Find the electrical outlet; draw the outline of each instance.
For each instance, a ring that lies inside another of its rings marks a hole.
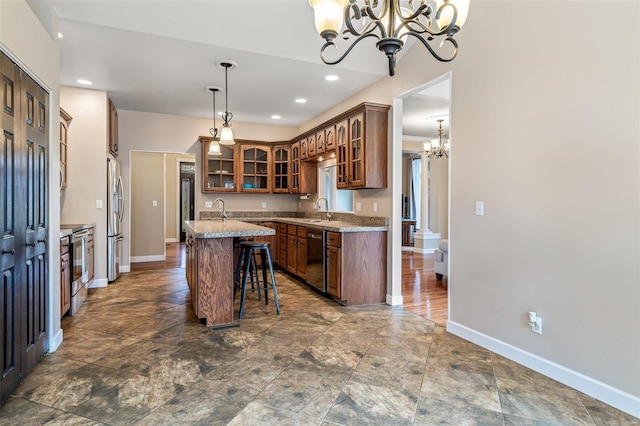
[[[155,207],[157,207],[158,203],[157,200],[153,200],[152,202],[152,206]]]
[[[262,208],[265,209],[267,208],[267,204],[266,202],[262,202]]]
[[[205,204],[205,208],[212,208],[213,206],[213,202],[209,201],[206,201]]]
[[[362,205],[361,207],[361,202],[356,202],[356,211],[361,211]]]
[[[537,316],[535,321],[534,324],[531,325],[531,331],[534,333],[542,335],[542,318],[538,316]]]
[[[373,212],[377,212],[378,208],[378,206],[377,202],[373,202]]]
[[[103,207],[103,201],[98,199],[97,201],[96,199],[96,209],[102,209]]]

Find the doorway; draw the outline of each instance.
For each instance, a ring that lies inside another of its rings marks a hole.
[[[447,136],[449,131],[450,97],[450,76],[447,74],[424,85],[416,88],[399,97],[401,102],[402,144],[402,214],[395,219],[402,222],[402,251],[398,254],[401,258],[403,308],[445,326],[448,319],[448,274],[438,281],[434,269],[434,253],[442,240],[448,239],[449,217],[449,159],[445,156],[439,158],[425,156],[425,143],[432,143],[438,131],[439,120],[443,120],[443,126]],[[416,228],[411,240],[405,235],[408,223]]]
[[[195,219],[195,162],[184,162],[180,161],[179,166],[180,179],[179,188],[180,193],[179,200],[179,219],[180,233],[179,242],[186,242],[186,230],[185,221]]]

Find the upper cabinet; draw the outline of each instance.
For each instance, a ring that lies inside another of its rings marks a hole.
[[[242,184],[240,188],[241,192],[271,192],[270,168],[271,164],[271,148],[267,145],[240,145],[241,161],[241,180]]]
[[[67,189],[67,184],[68,148],[68,132],[70,123],[72,118],[64,109],[60,108],[59,136],[60,156],[60,189]]]
[[[291,145],[280,145],[272,147],[273,169],[273,185],[272,192],[277,193],[290,193],[291,191],[290,184],[291,186]]]
[[[202,192],[235,192],[237,188],[236,175],[236,145],[228,146],[220,145],[221,155],[217,156],[209,155],[209,146],[212,139],[211,137],[200,136],[199,140],[202,145]]]
[[[109,115],[108,120],[108,139],[109,151],[114,157],[118,157],[118,114],[116,109],[113,103],[109,97],[108,102]]]
[[[306,133],[300,140],[301,145],[307,140],[307,157],[301,152],[302,160],[316,161],[327,157],[324,155],[335,151],[337,170],[337,188],[345,189],[387,188],[388,111],[390,107],[386,105],[367,103],[363,103]]]

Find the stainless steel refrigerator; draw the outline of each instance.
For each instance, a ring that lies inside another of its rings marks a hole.
[[[111,282],[117,279],[120,273],[120,261],[122,250],[122,243],[123,239],[122,232],[122,220],[125,206],[123,185],[120,173],[120,166],[118,162],[115,158],[108,157],[107,162],[108,178],[107,201],[107,209],[108,215],[107,222],[108,226],[107,239],[108,245],[107,249],[108,261],[108,281]]]

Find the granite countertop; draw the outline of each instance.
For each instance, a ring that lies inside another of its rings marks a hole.
[[[93,223],[84,223],[80,224],[60,224],[60,238],[64,238],[67,237],[73,233],[83,229],[95,228],[97,224]]]
[[[193,231],[195,238],[217,238],[244,237],[266,235],[275,235],[276,230],[237,220],[209,220],[199,221],[186,221],[185,223],[189,230]]]
[[[272,221],[296,225],[302,225],[311,228],[317,228],[329,231],[346,233],[349,232],[363,232],[386,231],[388,230],[387,226],[370,226],[362,225],[341,221],[329,221],[317,219],[282,217],[276,217],[266,218],[263,217],[259,218],[242,218],[243,221],[251,222]]]

